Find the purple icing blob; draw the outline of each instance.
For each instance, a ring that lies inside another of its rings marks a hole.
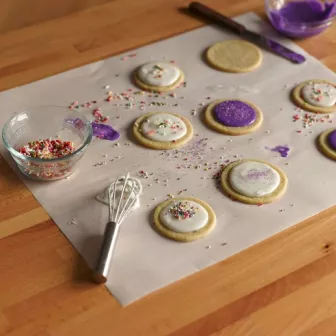
[[[266,149],[270,150],[270,151],[279,153],[281,156],[282,157],[287,157],[289,153],[290,149],[287,145],[282,145],[284,146],[277,146],[273,148],[270,148],[266,147]]]
[[[308,0],[306,1],[297,1],[289,2],[279,10],[274,10],[269,13],[271,22],[276,29],[280,32],[291,37],[297,37],[302,38],[318,34],[328,27],[328,25],[319,25],[320,22],[332,18],[335,14],[335,1],[322,3],[322,2],[315,0]]]
[[[222,124],[229,127],[242,127],[247,126],[251,124],[255,121],[256,117],[256,113],[254,109],[249,105],[243,102],[236,100],[229,100],[220,103],[215,106],[213,110],[215,116],[217,121]]]
[[[109,125],[92,122],[93,135],[101,139],[105,139],[108,140],[113,141],[119,138],[120,137],[120,133],[119,133],[115,130]]]
[[[333,150],[336,150],[336,130],[335,130],[331,132],[328,137],[328,143]]]

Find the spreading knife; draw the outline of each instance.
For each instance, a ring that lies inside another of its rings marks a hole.
[[[215,23],[220,26],[229,29],[244,39],[248,40],[261,47],[271,51],[276,54],[294,63],[299,64],[303,63],[306,60],[304,56],[295,52],[275,41],[269,38],[247,29],[241,24],[228,17],[227,17],[216,11],[198,2],[193,2],[189,4],[188,11],[193,14],[195,14],[204,18],[213,23]]]

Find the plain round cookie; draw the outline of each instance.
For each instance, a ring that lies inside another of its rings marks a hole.
[[[322,153],[331,159],[336,160],[336,151],[331,148],[328,141],[329,134],[336,130],[335,128],[331,128],[333,129],[329,129],[320,134],[320,135],[317,142],[318,144],[318,146]]]
[[[301,83],[293,89],[292,94],[292,98],[295,103],[301,108],[308,111],[320,114],[336,112],[336,104],[332,107],[321,107],[312,105],[308,103],[302,98],[301,93],[302,89],[308,84],[315,83],[323,83],[331,85],[335,87],[336,87],[336,84],[333,83],[325,80],[314,79],[312,80],[308,80]]]
[[[260,109],[256,106],[250,102],[238,99],[226,99],[224,100],[218,100],[208,105],[205,111],[204,119],[207,125],[213,129],[221,133],[234,136],[237,135],[242,135],[254,132],[262,125],[263,119],[263,115]],[[226,126],[217,121],[214,115],[213,110],[215,106],[223,102],[232,100],[239,101],[244,103],[248,105],[253,108],[256,114],[256,118],[254,122],[248,126],[240,127],[232,127]]]
[[[193,197],[176,197],[168,200],[162,203],[157,206],[154,212],[154,220],[153,224],[155,228],[158,232],[164,236],[174,240],[184,242],[188,242],[196,240],[202,238],[208,234],[212,231],[216,224],[216,216],[214,212],[210,206],[205,202],[197,198]],[[171,203],[178,201],[192,201],[201,205],[208,213],[208,221],[206,225],[200,229],[196,231],[185,233],[180,233],[172,231],[166,228],[162,223],[160,217],[161,211]]]
[[[193,129],[192,125],[188,119],[180,115],[174,113],[166,112],[152,112],[144,115],[140,117],[134,122],[133,127],[133,133],[138,142],[144,146],[150,148],[160,150],[165,150],[176,149],[182,146],[188,142],[192,138],[193,134]],[[141,124],[148,118],[155,114],[169,114],[179,118],[183,121],[186,126],[187,132],[183,137],[174,141],[167,142],[150,140],[143,135],[141,129]]]
[[[284,172],[279,168],[267,162],[261,160],[247,159],[243,159],[245,160],[240,160],[233,162],[224,168],[221,175],[221,184],[224,191],[229,197],[235,200],[239,201],[243,203],[254,205],[266,204],[271,203],[279,199],[285,192],[287,187],[288,181],[286,176]],[[232,169],[236,166],[244,162],[249,162],[247,161],[251,161],[263,163],[269,166],[275,170],[280,176],[280,182],[278,187],[271,193],[267,195],[260,197],[249,197],[240,194],[233,189],[229,181],[229,176]]]
[[[138,77],[137,73],[141,67],[141,66],[136,69],[133,74],[133,80],[135,85],[142,89],[147,91],[160,92],[166,92],[171,91],[178,87],[184,80],[184,74],[181,69],[174,65],[178,70],[179,70],[180,74],[179,78],[172,84],[167,86],[152,86],[148,84],[142,82],[140,78]]]
[[[246,41],[240,40],[228,40],[219,42],[211,46],[206,52],[206,59],[210,65],[217,69],[222,71],[238,73],[249,72],[254,70],[259,67],[262,62],[263,57],[260,49],[253,44]]]

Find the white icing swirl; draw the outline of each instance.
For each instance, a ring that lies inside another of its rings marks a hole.
[[[247,161],[239,164],[234,167],[231,171],[229,177],[229,181],[233,189],[240,194],[253,198],[256,197],[261,197],[267,195],[271,193],[279,186],[280,182],[280,176],[278,172],[268,165],[264,163],[252,161]]]
[[[158,113],[152,115],[142,122],[141,126],[142,134],[149,139],[154,141],[165,142],[169,142],[180,139],[182,137],[187,134],[187,128],[183,120],[176,116],[166,113]]]
[[[180,233],[189,233],[194,231],[199,230],[205,226],[208,222],[209,216],[207,210],[203,206],[196,202],[187,200],[177,200],[179,201],[174,201],[169,204],[161,211],[160,216],[161,221],[164,226],[168,229],[175,232]],[[169,211],[171,207],[179,202],[186,202],[188,206],[192,207],[196,209],[196,213],[191,218],[183,219],[178,219],[174,217],[173,213]]]
[[[140,80],[144,83],[148,85],[153,86],[164,87],[172,85],[178,80],[181,74],[179,69],[171,63],[159,62],[153,62],[142,65],[139,69],[137,73]]]
[[[303,87],[301,92],[304,100],[311,105],[322,107],[333,107],[336,103],[336,89],[333,85],[326,83],[313,83],[313,82],[308,84]]]
[[[96,196],[96,199],[102,203],[106,205],[109,205],[109,189],[111,189],[112,190],[111,197],[111,204],[119,204],[122,191],[122,183],[119,183],[117,188],[115,197],[115,201],[113,201],[113,191],[114,186],[115,182],[114,181],[111,185],[106,188],[105,189],[102,193]],[[140,190],[139,195],[141,194],[142,190],[142,186],[140,181],[139,180],[132,177],[132,181],[128,179],[124,192],[124,197],[127,198],[131,195],[131,199],[135,196],[135,192],[133,191],[137,191]],[[134,204],[132,208],[136,209],[140,207],[140,202],[139,197],[137,197]],[[133,183],[135,183],[134,187]]]

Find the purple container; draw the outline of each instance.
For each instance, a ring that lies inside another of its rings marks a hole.
[[[317,0],[299,0],[295,1],[291,0],[265,0],[265,6],[267,15],[274,28],[281,33],[292,38],[304,38],[318,34],[328,28],[332,23],[333,18],[336,13],[336,0],[321,1]]]

